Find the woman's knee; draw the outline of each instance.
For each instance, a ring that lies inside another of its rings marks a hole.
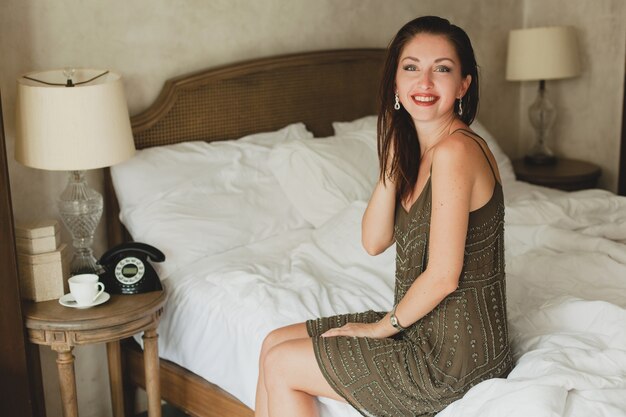
[[[280,344],[286,341],[306,337],[308,336],[304,322],[283,327],[271,331],[265,338],[262,344],[261,353],[260,357],[261,359],[260,365],[263,366],[264,358],[271,349]]]
[[[260,358],[260,363],[262,367],[264,363],[266,355],[272,348],[281,343],[284,338],[281,333],[282,333],[282,328],[271,331],[265,338],[262,344]]]
[[[279,365],[280,359],[277,353],[276,345],[268,349],[262,357],[261,360],[261,365],[263,369],[264,381],[267,390],[272,388],[275,384],[277,377],[277,373]]]
[[[266,353],[264,364],[264,382],[268,393],[273,392],[298,391],[312,395],[320,395],[332,398],[338,398],[323,376],[316,361],[312,343],[310,338],[301,338],[299,339],[286,341],[275,346]]]

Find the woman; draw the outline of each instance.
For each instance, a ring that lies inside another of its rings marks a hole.
[[[366,416],[432,416],[460,397],[472,386],[488,378],[506,376],[512,366],[507,330],[504,268],[503,226],[504,216],[503,196],[495,160],[485,143],[469,129],[478,107],[478,73],[472,46],[465,32],[444,19],[429,16],[416,19],[402,27],[389,46],[381,87],[381,104],[378,127],[378,144],[381,174],[363,217],[362,236],[364,248],[372,255],[379,254],[396,241],[396,275],[394,307],[390,312],[382,313],[372,311],[317,319],[275,330],[266,339],[262,348],[256,406],[256,416],[317,416],[315,396],[322,396],[348,402]]]

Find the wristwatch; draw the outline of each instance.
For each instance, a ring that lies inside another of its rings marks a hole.
[[[405,330],[406,330],[406,328],[401,326],[395,314],[397,306],[397,304],[396,304],[391,311],[390,316],[390,322],[392,326],[396,329],[401,332]]]

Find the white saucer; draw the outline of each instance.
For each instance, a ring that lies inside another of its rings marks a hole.
[[[96,299],[92,304],[88,305],[83,305],[79,306],[76,302],[73,295],[70,293],[64,295],[59,299],[59,303],[64,306],[74,308],[80,309],[84,309],[99,305],[104,303],[110,299],[110,294],[103,292]]]

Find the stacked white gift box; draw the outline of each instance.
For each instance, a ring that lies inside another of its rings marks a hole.
[[[58,221],[52,220],[44,220],[35,222],[16,225],[15,231],[21,296],[26,299],[38,302],[57,299],[64,295],[68,290],[67,280],[69,275],[68,252],[66,245],[60,242],[60,233]]]

